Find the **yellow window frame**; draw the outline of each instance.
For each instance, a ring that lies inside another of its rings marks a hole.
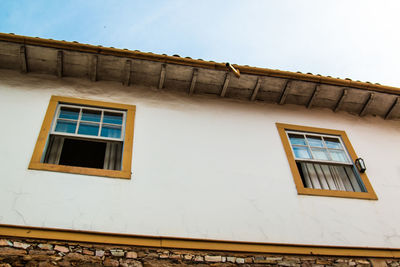
[[[278,123],[276,123],[277,129],[283,145],[289,164],[293,177],[297,191],[299,195],[304,195],[327,196],[333,197],[354,198],[361,199],[378,200],[377,196],[374,191],[366,173],[359,173],[361,179],[367,192],[355,192],[334,190],[318,189],[304,187],[303,182],[298,169],[286,132],[291,130],[294,131],[340,136],[344,144],[353,163],[358,158],[345,132],[344,131],[320,128]]]
[[[130,105],[107,102],[83,99],[58,96],[52,96],[49,103],[42,125],[34,150],[28,169],[70,173],[86,175],[101,176],[113,178],[118,178],[131,179],[131,174],[133,146],[134,123],[136,107],[134,105]],[[73,104],[90,106],[104,108],[116,109],[126,111],[126,117],[124,145],[123,146],[121,170],[111,170],[72,166],[60,165],[46,163],[40,162],[45,151],[47,142],[57,107],[59,103],[68,104]]]

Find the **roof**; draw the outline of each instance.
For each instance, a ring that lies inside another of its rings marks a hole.
[[[78,43],[0,33],[0,68],[19,70],[23,72],[43,73],[55,75],[62,77],[74,77],[89,78],[93,81],[103,80],[121,82],[127,86],[138,84],[171,90],[186,91],[190,94],[213,94],[228,98],[247,99],[251,101],[263,101],[281,104],[290,104],[303,105],[309,108],[316,107],[328,108],[337,111],[345,111],[362,116],[367,115],[376,115],[388,119],[400,119],[400,88],[325,76],[238,65],[232,66],[241,72],[240,78],[234,76],[225,63],[218,63],[210,61],[149,53]]]

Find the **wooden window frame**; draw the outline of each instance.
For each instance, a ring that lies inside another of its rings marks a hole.
[[[35,170],[42,170],[60,172],[107,177],[114,178],[119,178],[130,179],[131,177],[132,158],[133,146],[134,123],[136,106],[130,105],[83,99],[58,96],[52,96],[49,103],[45,116],[34,150],[28,169]],[[54,118],[59,104],[63,104],[82,105],[92,107],[114,109],[121,110],[126,112],[126,117],[124,135],[121,170],[112,170],[81,167],[61,165],[51,164],[42,162],[46,147],[47,142],[51,131]]]
[[[340,137],[353,163],[358,158],[345,132],[344,131],[320,128],[278,123],[276,123],[277,129],[283,145],[289,164],[293,177],[298,194],[301,195],[327,196],[334,197],[353,198],[362,199],[376,200],[378,199],[370,183],[366,173],[359,173],[361,179],[367,192],[355,192],[334,190],[318,189],[304,187],[303,182],[296,163],[295,157],[293,154],[292,149],[287,136],[286,131],[295,131],[319,134],[334,135]]]

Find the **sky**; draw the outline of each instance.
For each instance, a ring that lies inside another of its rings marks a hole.
[[[90,0],[81,1],[65,0],[0,0],[0,32],[70,41],[171,55],[177,54],[184,57],[260,67],[307,73],[365,81],[400,87],[400,0],[394,0],[248,0],[163,0],[98,1]]]

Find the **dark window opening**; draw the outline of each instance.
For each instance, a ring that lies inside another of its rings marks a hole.
[[[122,150],[123,146],[122,142],[117,142],[103,141],[79,139],[55,135],[51,135],[43,162],[51,164],[71,166],[91,168],[115,170],[121,170],[122,156]]]
[[[63,146],[61,153],[59,164],[63,165],[94,168],[98,168],[102,169],[104,165],[104,160],[106,148],[106,143],[102,142],[98,142],[83,140],[69,139],[65,138]]]

